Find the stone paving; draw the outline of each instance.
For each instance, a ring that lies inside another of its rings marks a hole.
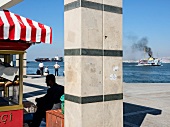
[[[170,83],[137,83],[139,84],[131,83],[124,83],[124,127],[140,127],[138,126],[145,127],[170,127]]]
[[[123,83],[124,89],[124,107],[123,105],[124,111],[124,127],[170,127],[170,83],[136,83]],[[26,78],[24,78],[24,84],[23,88],[24,92],[24,95],[23,95],[25,99],[35,103],[35,98],[38,97],[43,96],[46,92],[47,88],[45,82],[45,77],[38,76],[34,75],[30,75]],[[64,78],[61,76],[57,77],[56,78],[56,82],[59,84],[64,85]],[[40,124],[43,125],[40,127],[45,127],[45,123]]]

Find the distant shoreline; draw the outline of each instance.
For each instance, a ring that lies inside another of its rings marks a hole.
[[[123,61],[123,63],[138,63],[138,61]],[[27,60],[27,63],[32,62],[38,62],[36,61],[31,61]],[[166,62],[164,61],[161,63],[170,63],[170,61]],[[54,61],[45,61],[48,62],[56,62]],[[64,62],[63,60],[62,62]]]
[[[123,61],[123,63],[138,63],[138,61]],[[168,62],[161,62],[164,63],[170,63],[170,61]]]

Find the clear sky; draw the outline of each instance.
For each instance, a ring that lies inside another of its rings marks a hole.
[[[170,57],[170,0],[124,0],[123,3],[123,43],[124,55],[124,59],[133,59],[141,57],[141,52],[132,52],[131,47],[134,43],[138,43],[142,38],[147,38],[148,41],[147,46],[151,48],[153,53],[154,58],[155,57]],[[135,54],[137,55],[131,55],[133,54],[131,53]]]
[[[123,59],[137,59],[141,57],[142,51],[132,50],[132,45],[140,43],[143,38],[147,41],[146,46],[152,48],[153,56],[158,57],[170,57],[170,4],[170,0],[123,0],[123,40],[123,50],[124,54]],[[27,50],[27,60],[33,60],[38,57],[47,57],[51,58],[57,56],[55,55],[63,56],[64,52],[64,0],[48,0],[48,2],[44,0],[24,0],[24,1],[13,7],[9,9],[12,12],[28,18],[47,25],[52,27],[53,31],[53,45],[47,44],[42,43],[31,47]]]
[[[49,26],[52,27],[53,36],[52,43],[53,44],[46,44],[42,43],[35,45],[31,46],[27,51],[27,60],[33,60],[38,57],[47,57],[51,58],[57,56],[63,56],[64,52],[64,0],[22,0],[24,1],[16,5],[9,9],[12,12],[41,23]]]

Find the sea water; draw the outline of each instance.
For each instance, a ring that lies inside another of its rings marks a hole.
[[[36,74],[37,69],[39,69],[39,62],[29,61],[27,61],[27,75],[32,75]],[[45,67],[43,68],[48,67],[50,75],[51,74],[55,74],[54,64],[57,63],[55,62],[43,62],[44,66]],[[57,62],[60,66],[59,71],[59,76],[63,76],[64,66],[64,62]]]
[[[123,82],[130,83],[170,83],[170,63],[165,63],[161,64],[164,66],[137,66],[137,63],[123,63]],[[39,62],[29,61],[27,63],[27,74],[36,74],[36,72],[38,68]],[[54,74],[55,73],[54,66],[55,62],[44,62],[44,67],[47,66],[48,66],[50,74]],[[64,62],[58,62],[59,66],[60,64],[59,72],[59,76],[63,76],[64,66]]]
[[[123,81],[129,83],[170,83],[170,63],[163,63],[162,66],[137,66],[137,63],[123,63]]]

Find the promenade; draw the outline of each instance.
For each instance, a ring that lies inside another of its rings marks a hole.
[[[123,84],[124,94],[124,123],[125,127],[140,127],[138,126],[145,127],[170,127],[170,83],[125,83]]]
[[[124,107],[123,105],[124,111],[124,127],[170,127],[170,83],[123,83],[124,97],[123,102],[124,100]],[[31,101],[35,103],[35,98],[38,97],[43,96],[46,92],[47,89],[45,81],[45,77],[38,76],[34,75],[28,75],[28,77],[24,79],[24,84],[23,88],[24,92],[24,99]],[[60,76],[56,78],[56,82],[59,84],[64,85],[64,77]]]

